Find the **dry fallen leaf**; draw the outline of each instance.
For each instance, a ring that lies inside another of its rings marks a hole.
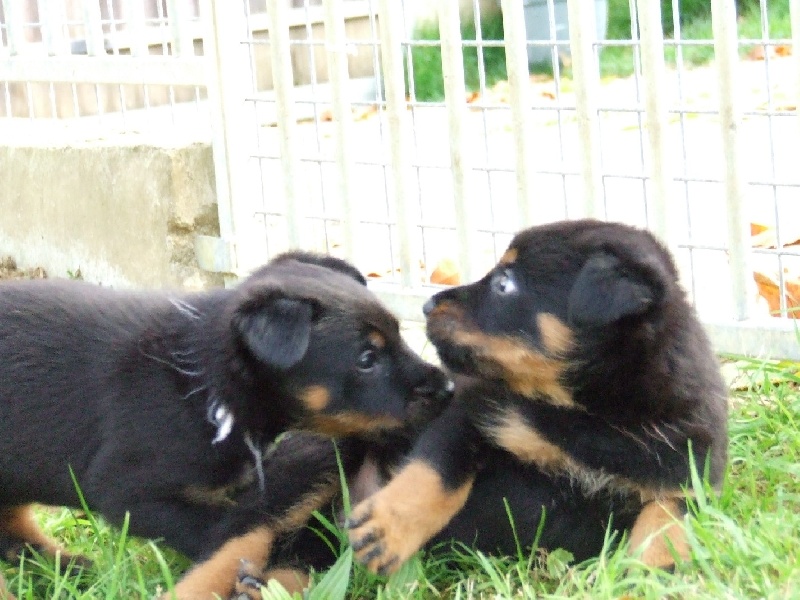
[[[448,258],[442,258],[437,264],[430,276],[430,282],[435,284],[444,285],[459,285],[461,282],[461,277],[457,267],[454,261]]]
[[[756,283],[759,295],[766,300],[771,316],[781,317],[780,310],[780,289],[778,277],[759,271],[754,271],[753,276]],[[800,309],[800,277],[785,277],[786,290],[785,297],[787,309],[792,313],[792,309]]]

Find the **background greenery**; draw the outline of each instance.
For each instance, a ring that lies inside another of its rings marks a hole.
[[[680,0],[679,10],[681,17],[680,37],[685,40],[707,40],[709,44],[684,46],[681,58],[686,65],[703,65],[713,58],[711,13],[710,0]],[[441,50],[439,46],[417,46],[412,43],[410,51],[411,68],[406,64],[407,82],[413,72],[413,93],[409,84],[409,95],[420,101],[440,101],[444,98],[441,62]],[[601,52],[600,63],[601,74],[605,76],[626,76],[632,73],[635,65],[633,50],[630,46],[605,46]],[[629,0],[608,0],[608,20],[607,37],[611,40],[631,40],[631,18]],[[746,39],[761,39],[762,30],[759,0],[738,0],[737,7],[739,15],[739,37]],[[789,0],[768,0],[768,33],[771,38],[783,39],[791,37],[789,10]],[[507,78],[504,47],[483,47],[482,55],[486,86],[490,87],[496,82]],[[480,90],[479,67],[479,54],[475,47],[465,47],[463,51],[467,89],[473,91]],[[503,39],[502,17],[499,13],[486,16],[481,20],[481,36],[483,40],[497,42]],[[675,33],[672,10],[672,0],[662,0],[662,21],[665,35],[669,40]],[[412,37],[416,40],[434,41],[439,39],[438,25],[429,23],[417,28]],[[476,29],[471,19],[462,26],[462,38],[467,41],[476,41]],[[531,65],[531,71],[539,73],[552,73],[552,64]],[[665,50],[665,56],[669,64],[676,64],[676,49],[669,45]],[[564,65],[564,75],[570,77],[569,65]],[[742,53],[748,52],[750,48],[743,45]]]

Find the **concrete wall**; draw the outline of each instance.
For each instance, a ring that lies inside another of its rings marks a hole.
[[[155,136],[119,134],[54,125],[23,122],[17,129],[4,125],[0,139],[0,255],[12,255],[22,269],[42,265],[50,276],[65,277],[79,269],[84,279],[117,287],[174,287],[196,289],[222,284],[221,276],[200,271],[194,253],[194,234],[218,235],[219,229],[210,144],[192,137],[170,134],[170,145],[160,143]]]

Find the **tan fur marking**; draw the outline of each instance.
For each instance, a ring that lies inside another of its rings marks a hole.
[[[387,572],[395,571],[433,536],[442,529],[463,506],[472,487],[473,478],[455,490],[447,490],[435,469],[422,461],[413,461],[405,466],[385,487],[352,510],[354,520],[358,520],[359,516],[367,512],[371,513],[371,517],[359,526],[350,530],[350,541],[358,540],[373,531],[378,537],[384,549],[384,557],[396,558],[395,562],[387,567]],[[366,565],[373,570],[379,569],[378,558]],[[358,554],[363,554],[368,549],[362,549]]]
[[[561,449],[542,438],[540,434],[524,422],[520,416],[513,411],[509,411],[498,425],[494,426],[490,429],[490,434],[497,444],[524,461],[534,463],[546,470],[553,471],[559,471],[566,470],[570,459]]]
[[[168,600],[174,597],[180,600],[212,600],[217,597],[226,598],[231,594],[236,583],[241,561],[246,559],[256,565],[266,565],[274,540],[275,534],[268,526],[261,526],[241,536],[229,540],[223,545],[208,559],[194,566],[175,586],[174,596],[169,592],[162,596],[162,600]]]
[[[491,369],[493,364],[502,370],[501,376],[513,391],[528,397],[544,395],[544,400],[556,406],[576,407],[570,393],[560,384],[560,378],[566,366],[562,360],[546,356],[533,350],[526,344],[509,337],[492,336],[475,331],[456,330],[453,334],[453,341],[463,346],[468,346],[478,360],[491,361],[487,368]]]
[[[319,412],[323,410],[330,402],[330,392],[326,387],[319,385],[313,385],[302,391],[299,396],[305,406],[312,411]]]
[[[485,426],[484,431],[501,447],[507,450],[523,461],[534,463],[544,470],[569,476],[587,494],[593,494],[605,489],[612,489],[627,494],[638,494],[643,498],[657,495],[661,498],[673,496],[671,492],[656,491],[644,488],[636,483],[619,476],[607,473],[601,470],[590,468],[578,462],[556,445],[551,443],[532,427],[513,409],[509,409],[495,424]]]
[[[281,518],[276,527],[277,532],[285,532],[294,530],[303,526],[309,519],[313,511],[320,509],[325,504],[330,501],[339,490],[338,474],[332,481],[320,485],[316,490],[303,496],[301,500],[294,504]]]
[[[379,349],[383,349],[387,344],[385,336],[381,333],[375,330],[373,330],[368,333],[368,338],[375,347]]]
[[[379,416],[375,415],[371,416],[356,412],[344,412],[336,414],[317,414],[310,419],[309,429],[316,432],[335,437],[386,429],[393,429],[399,427],[402,423],[399,419],[385,415]]]
[[[198,505],[224,507],[231,507],[236,506],[236,502],[229,496],[233,487],[227,487],[213,488],[193,485],[185,488],[182,494],[185,500],[193,504]]]
[[[513,264],[517,260],[518,256],[518,250],[515,248],[508,248],[504,253],[499,260],[499,265],[508,265]]]
[[[543,345],[550,354],[556,356],[561,356],[574,347],[574,340],[571,329],[554,315],[547,313],[543,313],[537,316],[537,324],[542,337]]]
[[[649,566],[663,568],[672,566],[675,562],[673,555],[673,550],[681,560],[687,560],[690,555],[690,550],[677,500],[672,498],[648,503],[642,510],[636,520],[630,534],[630,549],[632,553],[642,551],[641,560]]]
[[[0,531],[4,532],[24,543],[34,545],[47,554],[54,557],[59,552],[62,556],[62,563],[66,564],[71,558],[57,543],[41,531],[33,515],[33,505],[29,504],[0,510]],[[7,557],[15,559],[17,557]]]

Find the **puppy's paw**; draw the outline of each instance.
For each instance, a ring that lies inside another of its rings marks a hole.
[[[260,574],[253,563],[246,560],[242,560],[237,576],[237,580],[234,589],[233,593],[230,597],[230,600],[262,600],[261,588],[266,586],[266,582],[261,578]]]
[[[472,485],[472,478],[457,487],[446,486],[435,468],[420,459],[407,464],[386,486],[369,498],[356,506],[346,526],[349,530],[349,537],[357,560],[378,574],[389,574],[394,572],[409,558],[446,525],[455,514],[463,507]]]
[[[258,571],[253,563],[242,559],[233,594],[230,596],[230,600],[259,600],[263,598],[261,590],[268,586],[268,582],[275,580],[292,596],[297,593],[302,594],[305,589],[309,587],[310,581],[308,574],[302,571],[291,568],[274,568],[266,570],[262,573]]]
[[[418,549],[419,545],[409,543],[414,532],[404,530],[402,520],[397,518],[397,509],[392,506],[391,499],[386,498],[385,490],[356,506],[345,524],[356,559],[374,572],[384,575],[390,574],[398,569],[400,565]]]

